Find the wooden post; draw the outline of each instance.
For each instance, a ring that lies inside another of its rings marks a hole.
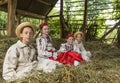
[[[49,21],[48,20],[48,17],[46,15],[45,17],[45,22]]]
[[[8,33],[8,36],[15,36],[15,16],[16,12],[17,0],[8,0],[8,25],[7,29]]]
[[[117,35],[117,39],[118,47],[120,47],[120,26],[118,29]]]
[[[87,21],[87,9],[88,5],[87,7],[88,4],[88,0],[85,0],[84,5],[84,13],[83,24],[81,28],[81,31],[85,32],[84,33],[85,35],[86,31]]]
[[[17,14],[16,17],[16,25],[19,25],[21,22],[21,15]]]
[[[106,39],[104,38],[115,29],[120,25],[120,20],[112,27],[114,28],[112,28],[99,39],[100,40]]]
[[[60,0],[60,38],[63,38],[64,36],[64,32],[63,19],[63,0]]]

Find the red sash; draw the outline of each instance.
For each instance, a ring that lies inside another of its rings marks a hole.
[[[49,59],[54,60],[55,60],[53,56],[49,57]],[[50,52],[53,54],[55,52],[52,50],[47,51]]]
[[[60,54],[56,60],[57,61],[61,63],[66,64],[74,65],[74,61],[76,60],[80,62],[83,62],[84,61],[82,57],[80,56],[82,55],[75,52],[67,51],[69,52],[64,52]]]

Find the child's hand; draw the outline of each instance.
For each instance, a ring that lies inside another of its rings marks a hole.
[[[58,56],[57,52],[54,52],[53,55],[54,58],[57,59],[57,54]]]
[[[60,55],[61,54],[60,50],[58,53],[57,51],[57,55]]]

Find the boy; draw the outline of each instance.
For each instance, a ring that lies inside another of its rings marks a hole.
[[[10,82],[27,75],[26,73],[30,72],[32,70],[37,66],[36,53],[35,49],[30,45],[30,41],[31,41],[35,33],[36,29],[36,28],[32,23],[28,22],[23,22],[25,23],[22,23],[19,25],[18,26],[16,29],[16,34],[19,39],[17,42],[18,43],[13,44],[8,50],[6,54],[5,59],[3,65],[3,77],[5,80]]]

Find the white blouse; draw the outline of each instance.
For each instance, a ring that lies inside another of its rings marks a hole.
[[[37,67],[36,52],[34,48],[30,45],[29,46],[24,44],[19,40],[19,41],[10,47],[7,52],[5,58],[3,65],[3,78],[6,80],[11,80],[11,81],[26,75],[26,73],[36,68]]]
[[[44,34],[43,34],[38,38],[36,40],[37,45],[38,57],[38,61],[40,57],[41,58],[47,58],[52,56],[53,55],[50,51],[49,53],[50,50],[55,51],[55,49],[52,45],[50,36],[48,36]]]
[[[91,53],[90,51],[86,51],[86,50],[82,42],[79,43],[76,39],[74,42],[74,45],[75,43],[77,47],[78,47],[83,59],[86,61],[90,61]]]
[[[57,52],[55,52],[55,49],[52,45],[50,36],[43,34],[41,34],[39,38],[36,39],[37,46],[38,58],[39,64],[38,62],[37,70],[43,70],[45,72],[51,72],[56,69],[56,65],[59,65],[59,62],[55,61],[49,59],[49,57],[54,56],[52,57],[57,58]],[[53,52],[54,53],[51,52],[52,50]]]
[[[80,53],[79,48],[75,45],[77,44],[73,44],[63,43],[62,45],[61,43],[60,49],[57,51],[60,52],[72,51]]]

